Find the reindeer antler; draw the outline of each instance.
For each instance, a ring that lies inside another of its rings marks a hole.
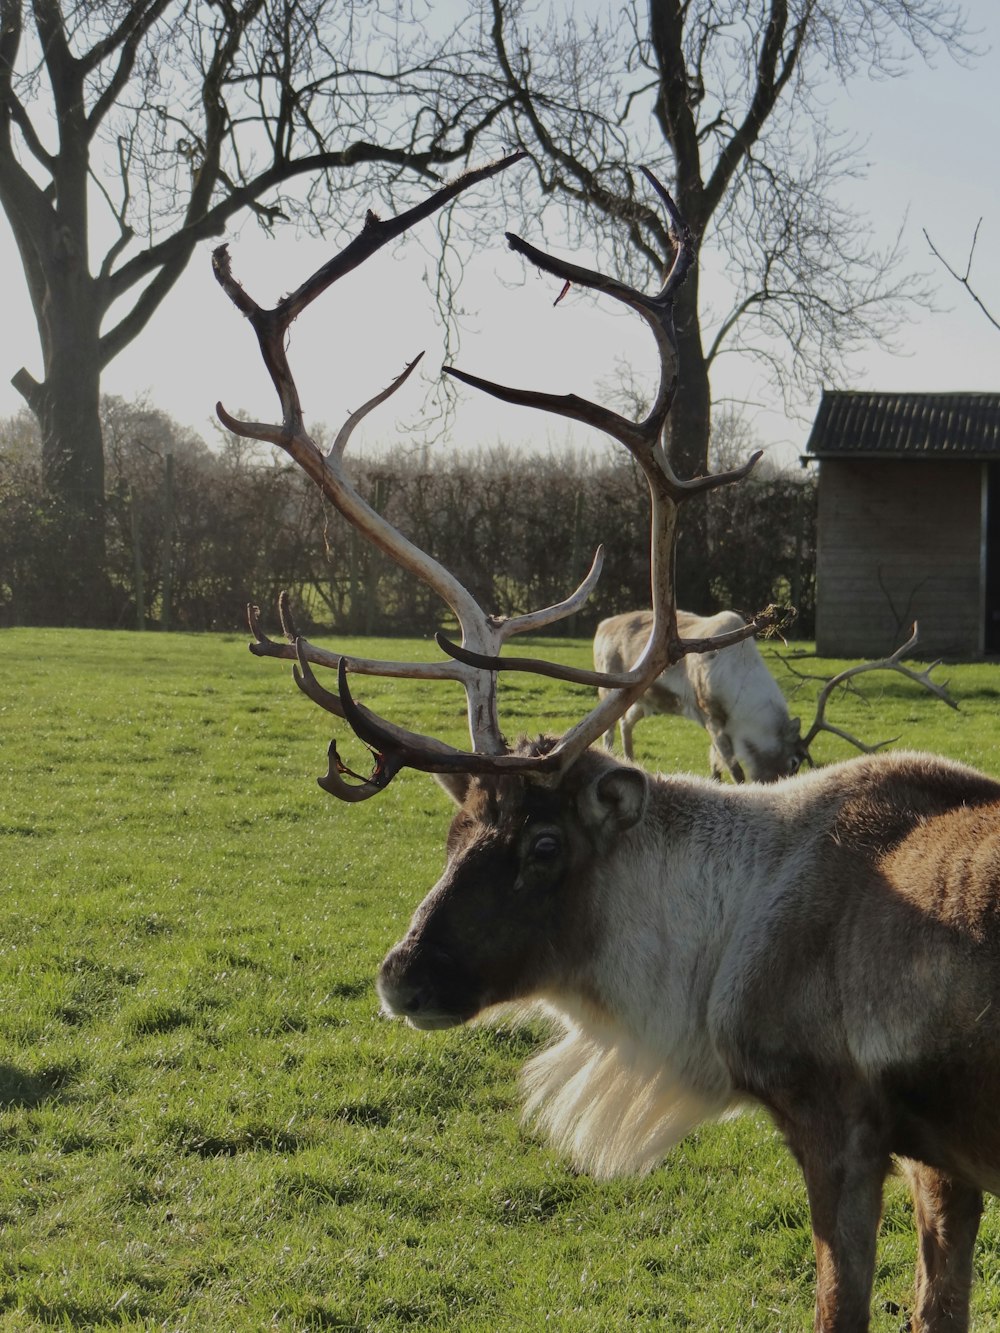
[[[590,571],[574,593],[552,607],[506,619],[487,614],[454,576],[408,540],[362,500],[343,471],[343,457],[352,431],[362,418],[403,385],[416,364],[416,359],[387,387],[350,416],[326,454],[310,439],[285,351],[285,336],[290,323],[309,303],[370,254],[470,186],[506,169],[525,155],[519,153],[460,177],[410,210],[383,222],[369,212],[360,235],[271,311],[260,308],[233,278],[225,245],[212,256],[217,279],[254,328],[284,415],[280,425],[237,421],[218,404],[219,419],[234,433],[274,443],[288,452],[325,495],[364,536],[436,591],[453,611],[461,629],[461,645],[438,641],[451,656],[441,663],[396,663],[346,657],[311,646],[294,629],[285,599],[280,612],[287,642],[279,645],[262,633],[257,608],[248,608],[255,654],[295,659],[295,681],[312,700],[344,719],[375,754],[374,773],[354,787],[332,744],[329,770],[321,785],[342,799],[361,800],[379,792],[404,765],[432,772],[533,773],[541,780],[561,771],[614,722],[663,670],[686,652],[725,646],[764,627],[755,621],[736,634],[688,644],[678,639],[674,582],[674,544],[679,506],[688,499],[746,475],[759,455],[732,472],[682,482],[673,474],[661,442],[676,388],[678,369],[672,314],[675,295],[693,260],[692,236],[665,189],[650,172],[644,173],[666,207],[675,248],[673,265],[659,293],[648,295],[598,272],[543,253],[516,236],[507,234],[510,247],[567,284],[580,285],[611,297],[640,314],[652,332],[659,352],[660,374],[656,397],[645,419],[637,422],[573,394],[562,396],[507,387],[446,366],[445,373],[508,402],[534,407],[594,426],[627,447],[646,477],[651,505],[650,567],[655,617],[649,640],[632,670],[612,678],[584,672],[589,683],[611,684],[615,689],[545,753],[532,757],[510,754],[499,727],[496,706],[496,672],[502,668],[537,670],[568,680],[582,676],[551,664],[499,658],[502,645],[514,634],[545,627],[579,608],[595,586],[603,558],[599,547]],[[381,719],[354,701],[348,686],[348,672],[461,681],[466,692],[472,752],[460,751]],[[311,662],[338,670],[338,694],[324,690],[311,672]]]
[[[849,680],[868,672],[882,670],[894,671],[917,683],[956,711],[959,704],[947,693],[946,682],[940,683],[931,679],[931,673],[940,663],[940,658],[921,671],[905,666],[902,660],[915,649],[919,640],[919,625],[914,621],[909,639],[884,659],[865,662],[845,669],[829,678],[823,678],[825,682],[817,698],[815,719],[800,743],[810,761],[807,748],[821,731],[826,731],[846,741],[864,753],[874,753],[899,739],[893,736],[870,745],[826,720],[825,713],[827,704],[834,690]],[[780,658],[789,670],[803,679],[815,679],[797,671],[786,658]]]
[[[213,254],[213,269],[217,280],[254,328],[265,364],[283,408],[281,425],[236,420],[218,403],[216,411],[225,426],[241,436],[270,442],[284,449],[353,526],[392,558],[424,580],[450,606],[463,630],[463,640],[482,651],[496,651],[500,645],[485,614],[465,587],[446,569],[406,538],[360,497],[344,471],[343,460],[352,432],[364,417],[403,385],[421,358],[415,358],[388,387],[371,398],[348,418],[328,452],[322,452],[306,431],[300,400],[285,350],[286,332],[295,318],[333,283],[393,239],[446,204],[460,192],[506,169],[525,155],[519,152],[487,166],[468,172],[402,214],[383,221],[369,211],[360,234],[297,289],[271,309],[260,308],[233,277],[227,246],[219,246]],[[354,662],[354,669],[382,675],[459,680],[467,691],[470,730],[475,748],[491,753],[504,750],[496,715],[495,679],[457,664],[392,663],[363,660]],[[262,655],[302,658],[337,668],[341,659],[304,643],[300,648],[293,632],[288,646],[277,645],[260,632],[258,612],[248,613],[255,640],[252,650]],[[591,587],[597,575],[592,573],[584,583]]]

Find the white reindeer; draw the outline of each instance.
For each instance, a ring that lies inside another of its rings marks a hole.
[[[967,1328],[973,1251],[984,1191],[1000,1187],[1000,782],[929,756],[880,754],[768,785],[725,786],[700,779],[654,777],[590,747],[692,647],[675,641],[673,553],[680,504],[747,471],[680,482],[661,446],[678,376],[671,306],[693,256],[692,238],[662,186],[646,173],[668,212],[676,259],[661,291],[651,296],[509,237],[511,246],[563,283],[587,286],[626,305],[649,324],[660,352],[660,382],[649,416],[637,423],[579,397],[510,389],[462,374],[458,377],[509,401],[536,405],[600,428],[629,448],[651,492],[651,626],[639,658],[622,671],[580,671],[498,655],[511,634],[548,625],[579,608],[600,567],[563,604],[509,619],[487,614],[457,580],[364,504],[342,465],[352,427],[391,390],[354,412],[328,452],[310,438],[287,359],[288,325],[308,304],[359,261],[468,187],[509,167],[516,156],[452,182],[399,218],[368,216],[360,235],[271,311],[261,309],[232,276],[225,246],[215,252],[215,275],[256,332],[283,411],[278,425],[238,421],[219,409],[230,430],[286,449],[350,523],[444,598],[463,631],[447,660],[431,664],[351,660],[298,637],[283,603],[284,645],[265,638],[253,608],[254,652],[296,660],[296,681],[312,699],[346,721],[376,755],[372,776],[358,781],[331,746],[324,788],[350,802],[377,796],[404,765],[438,774],[460,806],[449,831],[446,868],[378,973],[383,1006],[419,1028],[447,1028],[503,1004],[544,1004],[562,1034],[527,1069],[528,1114],[577,1164],[601,1175],[651,1168],[697,1121],[754,1101],[768,1109],[800,1162],[809,1196],[817,1266],[817,1333],[860,1333],[868,1326],[882,1183],[894,1156],[910,1176],[920,1245],[912,1333],[958,1333]],[[347,683],[351,672],[458,680],[466,688],[472,751],[466,752],[384,721],[353,700]],[[604,691],[590,714],[560,738],[507,746],[496,713],[497,671],[535,669]],[[761,627],[758,623],[701,642],[698,650],[724,650]],[[338,670],[337,695],[319,685],[313,663]]]
[[[809,755],[801,739],[800,721],[791,717],[783,695],[751,638],[726,647],[685,657],[662,672],[618,720],[624,757],[633,759],[633,729],[642,718],[658,714],[678,714],[703,727],[710,736],[709,760],[713,776],[720,780],[726,770],[737,781],[773,781],[794,774]],[[602,620],[596,631],[593,648],[595,669],[603,673],[620,674],[638,659],[652,627],[653,611],[639,609]],[[746,622],[732,610],[705,617],[678,610],[678,632],[685,638],[711,638],[742,629]],[[613,748],[614,726],[605,733],[607,749]]]

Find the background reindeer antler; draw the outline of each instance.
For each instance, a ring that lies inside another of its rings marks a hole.
[[[282,408],[281,425],[236,420],[217,404],[219,417],[232,432],[284,448],[351,524],[374,544],[436,591],[454,612],[461,630],[461,645],[438,639],[450,657],[440,663],[398,663],[343,657],[308,644],[294,629],[285,599],[280,609],[286,644],[275,643],[261,631],[257,607],[248,608],[255,654],[295,659],[295,682],[315,702],[344,719],[375,752],[375,772],[355,786],[331,742],[330,770],[320,784],[342,799],[357,800],[376,794],[404,765],[432,772],[533,772],[543,780],[559,773],[612,724],[666,667],[686,653],[720,647],[760,631],[762,622],[717,639],[685,643],[677,636],[674,551],[679,506],[687,499],[745,476],[760,454],[732,472],[682,482],[673,474],[661,440],[676,389],[678,369],[672,318],[674,297],[692,262],[692,239],[667,192],[649,172],[644,173],[667,209],[675,247],[674,262],[659,293],[650,296],[602,274],[553,257],[508,233],[508,244],[546,273],[612,297],[637,312],[651,329],[659,352],[660,380],[648,415],[639,423],[573,394],[559,395],[509,388],[446,366],[445,373],[508,402],[534,407],[591,425],[625,445],[647,479],[651,508],[651,580],[655,617],[648,643],[631,670],[616,676],[572,672],[547,663],[500,659],[500,648],[514,634],[542,628],[575,611],[589,595],[600,573],[603,553],[599,547],[590,571],[574,594],[554,606],[507,619],[487,614],[453,575],[402,535],[360,498],[343,469],[344,454],[354,426],[405,382],[419,359],[350,416],[325,454],[309,436],[284,347],[288,327],[307,305],[369,255],[468,188],[505,170],[524,156],[518,153],[458,178],[406,212],[383,222],[370,212],[359,235],[273,310],[259,307],[232,276],[228,249],[221,245],[212,256],[216,278],[253,327]],[[500,729],[496,705],[496,671],[509,665],[615,689],[543,755],[510,755]],[[463,752],[380,719],[352,699],[347,672],[461,681],[466,691],[472,752]],[[323,689],[311,669],[313,662],[338,670],[338,694]]]
[[[815,719],[801,743],[809,763],[813,762],[808,753],[808,748],[820,732],[825,731],[846,741],[864,753],[874,753],[900,738],[892,737],[868,745],[842,728],[826,721],[826,706],[833,692],[848,681],[864,673],[883,670],[894,671],[917,683],[956,711],[959,706],[946,689],[947,682],[941,683],[932,680],[931,673],[941,663],[939,658],[921,671],[906,666],[902,660],[916,648],[919,638],[918,622],[914,622],[908,640],[885,658],[862,663],[845,669],[831,677],[813,677],[797,670],[789,659],[778,654],[779,659],[795,675],[801,679],[824,679],[824,685],[817,697]]]

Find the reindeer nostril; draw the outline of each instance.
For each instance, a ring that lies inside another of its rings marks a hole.
[[[427,986],[405,976],[400,955],[394,953],[387,960],[381,971],[378,982],[378,991],[385,1007],[389,1012],[398,1016],[414,1018],[424,1011],[427,1005]]]
[[[467,1013],[468,1007],[454,993],[454,964],[445,952],[408,938],[388,954],[380,970],[377,987],[385,1013],[406,1019],[418,1027],[431,1023],[438,1026],[446,1026],[462,1020],[457,1015]]]

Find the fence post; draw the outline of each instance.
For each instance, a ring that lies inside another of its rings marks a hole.
[[[144,631],[146,627],[145,618],[145,598],[144,575],[141,544],[141,524],[138,497],[134,488],[129,487],[129,494],[131,534],[133,549],[135,596],[136,626],[137,631]]]
[[[169,631],[171,627],[171,614],[173,563],[172,542],[174,491],[174,458],[172,453],[168,453],[165,457],[164,488],[164,520],[162,570],[162,592],[161,627],[164,632]]]

